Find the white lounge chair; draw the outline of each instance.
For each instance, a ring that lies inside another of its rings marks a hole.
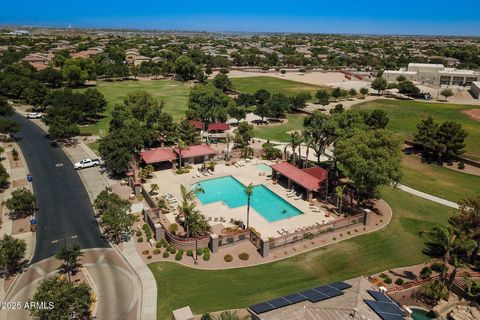
[[[215,174],[214,173],[212,170],[208,169],[208,173],[211,175]]]

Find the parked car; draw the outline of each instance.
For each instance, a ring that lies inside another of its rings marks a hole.
[[[74,168],[77,170],[87,168],[96,166],[100,165],[100,160],[98,159],[84,159],[74,164]]]
[[[40,113],[29,113],[25,116],[29,119],[38,119],[42,118],[42,114]]]

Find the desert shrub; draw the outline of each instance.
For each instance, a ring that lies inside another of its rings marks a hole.
[[[171,245],[167,245],[166,249],[167,251],[171,251],[173,247]]]
[[[383,279],[384,283],[387,284],[391,284],[392,283],[392,279],[388,277],[387,277]]]
[[[157,248],[161,248],[162,246],[161,242],[156,242],[155,247]]]
[[[384,273],[382,273],[378,276],[383,279],[388,278],[388,276]]]
[[[432,269],[429,267],[424,267],[420,272],[420,278],[423,279],[427,279],[431,277],[432,273]]]
[[[174,223],[172,224],[170,224],[168,228],[168,231],[173,234],[175,235],[178,230],[178,224]]]
[[[170,252],[166,251],[163,253],[163,258],[168,258],[170,254],[168,253]]]
[[[141,237],[142,235],[142,231],[138,230],[136,233],[136,235],[137,237]]]
[[[458,165],[458,169],[462,170],[465,169],[465,165],[464,162],[459,162]]]
[[[171,247],[170,253],[172,254],[176,254],[177,251],[175,247]]]
[[[193,251],[192,250],[188,250],[186,254],[187,256],[192,257],[193,257]]]
[[[175,254],[175,259],[176,261],[180,261],[181,260],[183,256],[183,252],[182,251],[178,251],[176,255]]]
[[[240,253],[238,257],[240,258],[238,259],[245,261],[249,259],[249,254],[244,252],[243,252],[241,253]]]
[[[430,267],[431,269],[432,270],[438,273],[440,273],[446,268],[445,264],[444,264],[441,262],[433,262]]]
[[[139,237],[137,241],[140,243],[144,242],[143,241],[143,237]]]
[[[148,255],[149,254],[149,250],[145,250],[143,251],[142,252],[143,255]]]
[[[402,278],[398,278],[395,280],[395,284],[400,286],[404,284],[404,280]]]
[[[149,261],[152,257],[152,255],[148,255],[147,258]]]
[[[224,256],[224,261],[229,262],[233,261],[233,256],[229,254],[228,254]]]
[[[210,258],[210,252],[208,248],[204,248],[203,253],[203,259],[204,261],[208,261]]]
[[[161,250],[157,248],[153,250],[153,254],[157,255],[160,254]]]
[[[203,249],[199,248],[196,250],[196,254],[198,255],[202,255],[203,253]]]
[[[19,159],[19,154],[17,150],[16,149],[12,149],[12,157],[14,161],[18,161]]]

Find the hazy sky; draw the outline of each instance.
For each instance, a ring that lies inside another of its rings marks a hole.
[[[377,1],[370,0],[316,1],[295,0],[291,1],[253,0],[228,1],[188,0],[176,1],[148,0],[97,0],[63,1],[51,0],[41,1],[23,0],[3,0],[0,12],[0,24],[57,26],[88,27],[192,30],[225,31],[295,32],[333,33],[417,34],[472,35],[480,35],[480,0],[460,1],[452,1],[438,0],[434,1],[408,0],[395,1],[391,0]]]

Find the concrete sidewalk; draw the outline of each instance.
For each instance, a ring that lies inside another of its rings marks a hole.
[[[401,184],[398,184],[396,187],[399,189],[411,194],[415,195],[424,199],[432,201],[455,209],[459,209],[459,205],[457,203],[437,197],[420,191]]]

